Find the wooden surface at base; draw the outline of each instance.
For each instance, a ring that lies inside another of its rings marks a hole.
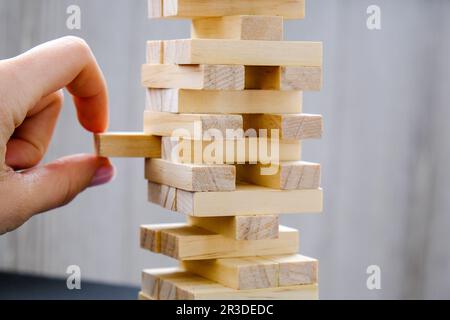
[[[228,192],[192,192],[181,190],[177,190],[176,195],[176,211],[182,213],[189,215],[202,217],[223,216],[257,215],[299,213],[316,213],[322,211],[323,194],[321,189],[311,190],[280,190],[258,186],[250,185],[237,185],[236,191]]]
[[[95,134],[94,137],[96,154],[101,157],[129,157],[152,158],[157,158],[161,157],[161,138],[140,132],[110,132],[104,133]]]
[[[209,165],[183,164],[171,162],[161,159],[146,159],[145,168],[145,178],[150,181],[157,183],[190,191],[231,191],[235,190],[236,180],[236,168],[232,165]]]
[[[290,140],[318,139],[322,137],[323,127],[323,120],[321,115],[311,114],[303,114],[265,114],[243,115],[244,130],[255,129],[257,134],[265,136],[272,138],[274,132],[279,139]]]
[[[174,135],[197,140],[202,140],[204,133],[210,130],[217,131],[225,138],[227,134],[227,130],[238,130],[243,128],[243,123],[242,116],[238,115],[223,115],[201,114],[180,114],[146,111],[144,113],[144,132],[153,135],[170,137]]]
[[[187,18],[210,17],[216,17],[242,15],[259,15],[282,16],[287,19],[303,19],[305,16],[305,0],[229,0],[225,1],[221,0],[149,0],[148,10],[149,8],[149,18],[160,18],[164,17],[171,18]]]
[[[217,90],[244,90],[244,66],[220,65],[188,65],[182,66],[178,65],[158,64],[143,64],[141,74],[141,82],[143,86],[150,88],[173,88],[194,89]]]
[[[299,113],[302,111],[302,106],[303,96],[301,91],[250,90],[239,91],[237,90],[199,90],[177,89],[147,89],[147,110],[159,112],[182,113],[188,114],[192,113],[225,114],[247,114],[276,113],[280,114]]]
[[[191,226],[187,224],[183,226],[176,224],[173,227],[169,225],[145,225],[141,226],[141,247],[179,260],[198,260],[224,258],[257,256],[272,255],[286,255],[298,252],[299,246],[299,239],[297,230],[281,226],[279,228],[279,237],[276,239],[254,240],[235,240],[199,227]],[[160,248],[155,246],[159,244]]]
[[[264,174],[264,171],[267,166],[259,164],[239,165],[237,167],[237,179],[240,181],[271,188],[285,190],[295,190],[316,189],[320,188],[321,176],[320,164],[302,161],[290,161],[286,162],[281,162],[278,167],[276,174]]]
[[[157,300],[318,300],[318,285],[314,284],[261,289],[241,290],[231,289],[220,284],[180,269],[169,268],[167,269],[148,269],[143,271],[146,275],[142,284],[143,288],[149,287],[145,282],[150,282],[153,289],[150,293],[143,290],[144,297],[148,297]]]
[[[251,138],[237,139],[222,141],[204,141],[184,139],[173,139],[170,137],[162,137],[162,146],[161,148],[162,158],[174,162],[184,163],[211,164],[226,164],[267,162],[271,159],[279,159],[279,161],[293,161],[301,159],[301,141],[297,140],[281,140],[271,141],[271,139]],[[277,142],[279,147],[274,147]]]
[[[262,216],[247,216],[225,217],[196,217],[188,216],[188,222],[190,225],[197,226],[210,231],[221,234],[223,236],[238,240],[253,240],[276,239],[279,235],[279,221],[277,215],[264,215]]]
[[[164,63],[169,64],[222,64],[260,66],[289,66],[322,67],[322,42],[282,41],[243,40],[215,39],[182,39],[164,41]]]
[[[318,282],[318,260],[295,254],[295,255],[281,256],[259,257],[231,258],[210,260],[188,261],[183,261],[180,265],[183,269],[231,288],[239,290],[270,288],[276,287],[298,285],[313,284]]]
[[[261,66],[246,66],[245,71],[245,89],[278,90],[287,91],[291,90],[314,91],[319,91],[322,86],[322,67],[288,66],[273,66],[269,67]]]
[[[257,40],[282,41],[284,28],[283,23],[283,18],[275,16],[254,16],[238,15],[236,16],[230,16],[203,18],[194,19],[192,22],[191,33],[192,38],[197,39],[224,39],[247,40]]]

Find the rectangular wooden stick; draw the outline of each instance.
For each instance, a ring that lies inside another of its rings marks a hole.
[[[96,154],[101,157],[130,157],[153,158],[157,158],[161,157],[161,138],[140,132],[109,132],[107,133],[100,133],[94,135]]]
[[[280,226],[279,235],[278,239],[254,240],[236,240],[198,227],[186,225],[181,227],[177,224],[172,227],[169,225],[159,226],[147,225],[141,226],[141,247],[179,260],[198,260],[222,258],[293,254],[297,252],[299,247],[298,230]],[[155,247],[158,243],[161,247]]]

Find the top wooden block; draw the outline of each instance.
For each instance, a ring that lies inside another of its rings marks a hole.
[[[215,17],[241,15],[262,15],[281,16],[287,19],[303,19],[305,15],[305,0],[149,0],[149,18],[185,18],[189,19],[205,17]]]

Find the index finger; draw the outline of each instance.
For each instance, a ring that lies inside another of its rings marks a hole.
[[[20,88],[21,102],[19,108],[18,122],[22,120],[39,100],[60,89],[66,87],[73,97],[77,112],[79,121],[84,128],[92,132],[102,132],[106,130],[108,125],[108,97],[106,83],[97,62],[88,45],[82,39],[70,36],[45,43],[9,61],[13,78],[12,85]],[[8,92],[18,92],[14,88]]]

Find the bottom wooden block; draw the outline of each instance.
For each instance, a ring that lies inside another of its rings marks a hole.
[[[156,300],[314,300],[318,299],[318,284],[291,286],[261,289],[243,290],[237,290],[226,287],[212,281],[177,268],[169,268],[163,269],[144,270],[142,273],[142,294],[140,297],[146,297]]]

